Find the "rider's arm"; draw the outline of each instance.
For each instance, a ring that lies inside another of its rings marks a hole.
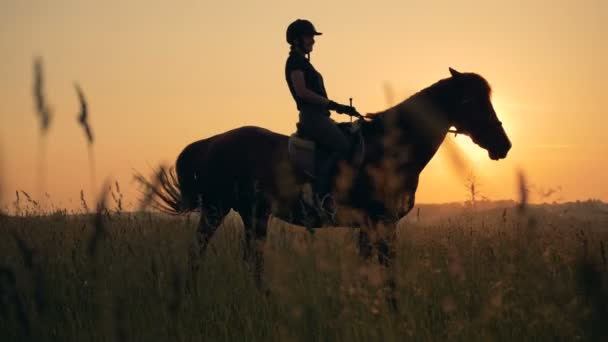
[[[305,84],[305,80],[303,71],[299,70],[292,70],[290,75],[295,92],[297,96],[308,103],[316,104],[320,104],[326,107],[329,103],[329,99],[315,93],[307,88]]]

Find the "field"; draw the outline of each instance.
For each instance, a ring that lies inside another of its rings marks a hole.
[[[374,263],[363,263],[356,254],[356,230],[346,228],[324,229],[310,236],[304,229],[273,220],[265,248],[265,291],[259,291],[241,258],[241,220],[235,213],[230,215],[219,230],[195,272],[187,264],[197,220],[197,216],[171,217],[146,213],[133,214],[111,209],[100,215],[70,214],[60,211],[47,215],[36,215],[35,210],[23,210],[20,216],[0,216],[0,334],[2,341],[367,341],[372,340],[395,341],[493,341],[602,340],[607,337],[608,273],[606,250],[608,242],[608,205],[596,201],[532,206],[522,211],[510,202],[474,208],[458,205],[419,206],[399,225],[397,257],[390,271],[396,276],[398,312],[391,312],[385,302],[383,285],[388,272]]]

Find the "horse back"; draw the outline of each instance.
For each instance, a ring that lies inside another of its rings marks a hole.
[[[287,136],[257,126],[246,126],[233,129],[193,143],[187,146],[182,152],[178,158],[177,164],[178,174],[180,173],[180,165],[187,165],[190,169],[195,170],[197,179],[205,183],[227,186],[236,181],[248,179],[254,179],[263,182],[270,182],[274,176],[273,166],[277,165],[281,158],[285,158],[287,146]]]

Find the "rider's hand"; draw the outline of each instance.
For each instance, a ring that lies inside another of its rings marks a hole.
[[[348,107],[348,111],[345,114],[356,117],[361,117],[361,114],[359,113],[358,112],[354,106],[346,106]]]
[[[349,114],[355,111],[354,107],[349,106],[340,104],[333,101],[329,101],[329,103],[327,107],[328,109],[333,110],[340,114]]]

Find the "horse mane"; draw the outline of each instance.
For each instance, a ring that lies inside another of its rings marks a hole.
[[[457,78],[453,77],[444,78],[421,90],[411,95],[402,101],[384,110],[374,113],[369,113],[373,116],[372,120],[364,122],[364,126],[371,127],[375,127],[386,118],[386,116],[393,112],[402,114],[412,111],[412,107],[418,103],[422,103],[429,106],[430,100],[443,100],[436,95],[438,91],[453,87],[468,87],[491,96],[492,92],[491,86],[487,80],[479,74],[466,72],[468,73],[461,73]]]

